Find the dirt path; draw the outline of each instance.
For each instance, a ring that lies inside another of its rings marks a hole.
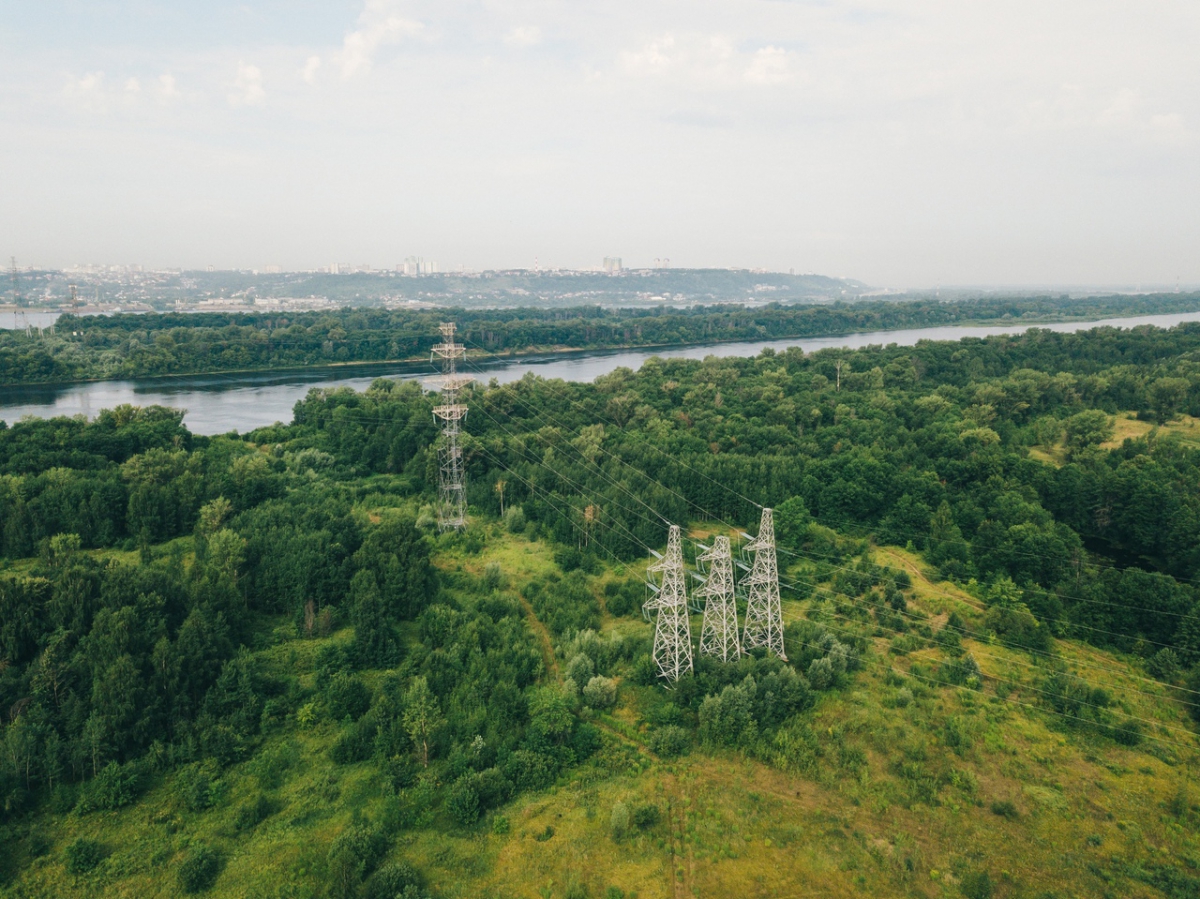
[[[924,574],[916,564],[895,551],[882,547],[876,547],[875,552],[888,560],[901,566],[912,574],[915,582],[919,580],[929,591],[937,595],[963,602],[975,609],[982,610],[983,604],[959,589],[954,589],[953,593],[933,582]]]
[[[541,643],[544,664],[547,670],[557,682],[561,680],[558,665],[551,638],[547,629],[536,615],[531,605],[523,595],[519,593],[517,595],[520,603],[525,612],[528,623]]]

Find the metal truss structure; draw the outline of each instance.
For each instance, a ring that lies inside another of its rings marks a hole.
[[[661,581],[656,596],[644,606],[646,611],[657,610],[653,655],[660,677],[672,682],[693,671],[693,664],[689,612],[682,552],[680,526],[670,525],[667,553],[647,571],[661,573]]]
[[[466,525],[465,471],[460,441],[461,427],[468,410],[466,405],[459,402],[461,389],[475,379],[457,372],[457,361],[465,355],[465,347],[455,342],[456,327],[454,323],[444,323],[439,326],[443,341],[432,348],[431,360],[440,360],[442,376],[429,383],[441,389],[441,405],[434,408],[433,413],[442,426],[442,437],[439,447],[439,482],[438,523],[441,530],[458,529]]]
[[[772,509],[763,508],[759,534],[745,549],[755,553],[753,567],[740,583],[748,594],[742,645],[746,651],[758,647],[764,647],[779,658],[785,660],[782,617]]]
[[[707,579],[703,585],[694,591],[693,596],[704,598],[703,621],[699,649],[700,655],[708,655],[726,662],[736,661],[742,654],[739,636],[731,546],[728,536],[716,536],[713,546],[697,557],[697,561],[711,563]]]

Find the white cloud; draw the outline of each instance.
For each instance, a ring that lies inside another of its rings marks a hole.
[[[312,55],[306,61],[302,75],[304,81],[310,85],[316,83],[316,76],[322,62],[320,56]]]
[[[384,46],[395,44],[406,38],[423,34],[424,26],[420,23],[399,15],[397,4],[391,0],[367,0],[359,19],[359,28],[346,35],[339,57],[341,64],[343,78],[349,78],[370,68],[379,49]]]
[[[1127,126],[1135,123],[1140,100],[1136,91],[1125,87],[1115,95],[1109,104],[1100,114],[1097,120],[1098,124],[1110,126]]]
[[[744,80],[751,84],[770,85],[778,84],[791,80],[792,75],[789,56],[784,49],[772,46],[767,46],[756,51],[749,63],[744,74]]]
[[[94,113],[103,113],[109,111],[108,96],[102,71],[94,71],[79,77],[73,77],[69,79],[63,90],[64,97],[74,105],[83,110]]]
[[[514,28],[505,36],[504,41],[507,45],[518,47],[528,47],[536,45],[540,43],[542,39],[542,34],[540,28],[533,26],[518,26]]]
[[[266,94],[262,84],[262,72],[258,67],[239,62],[237,76],[230,86],[231,90],[227,96],[229,104],[235,107],[264,105],[266,98]]]
[[[139,79],[135,77],[131,77],[126,80],[124,89],[127,94],[138,94],[141,89]]]
[[[791,58],[787,51],[774,45],[767,45],[752,51],[744,51],[737,48],[733,37],[723,34],[702,35],[698,34],[676,35],[669,33],[648,41],[636,49],[623,51],[618,56],[618,67],[624,74],[637,78],[659,78],[674,82],[683,89],[727,88],[745,84],[757,86],[780,84],[792,80]]]
[[[163,73],[158,80],[158,98],[160,102],[165,103],[170,102],[180,96],[175,77],[169,73]]]

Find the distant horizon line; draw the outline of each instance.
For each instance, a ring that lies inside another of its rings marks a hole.
[[[1133,295],[1168,292],[1189,292],[1200,290],[1200,283],[1145,280],[1140,282],[1058,282],[958,283],[911,286],[874,286],[853,277],[828,275],[812,271],[798,271],[745,266],[680,266],[674,265],[622,266],[618,269],[553,267],[510,267],[475,269],[462,268],[409,273],[403,263],[390,268],[356,264],[339,263],[311,268],[285,268],[278,266],[217,268],[213,266],[197,267],[170,266],[149,267],[139,264],[77,263],[68,267],[16,266],[17,274],[67,275],[146,274],[202,275],[227,273],[253,276],[306,275],[331,275],[336,276],[365,275],[413,278],[437,278],[515,274],[527,276],[560,275],[605,275],[616,277],[635,273],[641,276],[670,273],[729,272],[803,278],[818,278],[853,285],[861,290],[857,295],[881,297],[901,295],[973,292],[1005,293],[1101,291],[1121,295]]]

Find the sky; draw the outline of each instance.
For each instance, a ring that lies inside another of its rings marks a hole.
[[[339,262],[389,268],[415,255],[443,268],[598,268],[604,256],[621,256],[627,266],[746,267],[850,277],[881,287],[1200,284],[1200,4],[1192,0],[970,0],[813,0],[609,0],[605,2],[337,0],[63,2],[0,0],[0,253],[25,265],[56,267],[93,263],[194,267],[307,269]]]

